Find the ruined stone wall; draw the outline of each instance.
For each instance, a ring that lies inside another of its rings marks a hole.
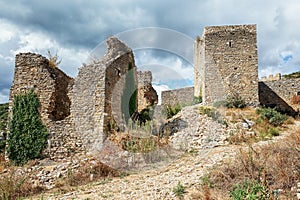
[[[162,99],[162,106],[173,105],[171,106],[178,104],[185,105],[191,104],[194,98],[194,87],[185,87],[187,88],[173,89],[175,90],[162,91],[161,97]]]
[[[201,82],[203,83],[202,90],[203,102],[206,104],[212,104],[217,101],[225,100],[228,95],[239,95],[245,100],[247,104],[253,106],[258,105],[258,65],[257,50],[256,29],[256,25],[239,25],[235,26],[219,26],[205,27],[202,38],[195,43],[200,47],[195,49],[201,52],[196,52],[197,58],[196,68],[200,70],[200,74],[203,76]],[[197,92],[199,92],[199,86],[197,85]],[[197,80],[195,84],[199,84]]]
[[[33,90],[37,95],[41,104],[39,111],[43,124],[47,127],[49,134],[47,151],[43,152],[51,158],[58,159],[76,152],[80,151],[81,147],[81,143],[80,138],[73,134],[73,125],[72,118],[70,118],[70,106],[71,102],[70,97],[70,92],[73,85],[73,79],[68,76],[58,68],[49,67],[49,60],[42,56],[32,53],[21,53],[17,55],[16,54],[14,78],[10,94],[10,117],[12,109],[14,97],[16,95],[23,94],[31,90]]]
[[[152,75],[151,71],[139,71],[137,72],[138,88],[138,112],[148,107],[158,103],[158,96],[156,92],[152,86]]]
[[[194,96],[198,97],[201,96],[202,98],[204,89],[203,88],[204,82],[203,84],[204,76],[204,59],[205,45],[204,40],[202,40],[198,35],[194,43]]]
[[[74,95],[72,110],[74,114],[75,126],[76,132],[81,135],[84,144],[90,152],[95,152],[101,150],[103,142],[107,137],[110,131],[119,127],[124,123],[121,108],[121,102],[124,89],[126,76],[130,65],[131,65],[136,81],[136,68],[133,55],[132,50],[116,38],[112,37],[107,40],[108,50],[104,58],[94,63],[82,67],[79,71],[77,78],[76,77],[73,91]]]
[[[294,115],[298,110],[299,113],[300,106],[300,102],[298,103],[293,102],[292,98],[298,98],[300,101],[300,78],[289,79],[285,78],[282,78],[278,80],[268,81],[260,81],[259,84],[259,100],[262,105],[270,106],[272,107],[276,107],[281,110],[290,114]]]

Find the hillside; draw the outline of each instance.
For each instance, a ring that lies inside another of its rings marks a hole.
[[[255,195],[260,195],[261,199],[293,199],[296,194],[295,188],[300,178],[300,159],[299,155],[300,139],[300,121],[289,118],[283,125],[274,127],[266,122],[260,122],[261,116],[252,109],[225,109],[217,111],[209,107],[204,107],[200,105],[186,107],[171,119],[173,131],[176,123],[182,124],[187,123],[188,125],[172,134],[169,141],[172,148],[179,148],[186,152],[171,161],[158,165],[153,165],[151,169],[140,169],[130,172],[126,176],[110,177],[94,181],[86,185],[72,187],[67,185],[61,186],[53,189],[33,198],[34,199],[142,199],[241,199],[242,193],[248,192],[254,196],[252,189],[259,192]],[[270,114],[271,110],[261,110]],[[243,128],[238,128],[240,124]]]
[[[300,78],[300,71],[297,71],[299,72],[295,72],[290,74],[283,75],[283,77],[290,79],[293,78]]]

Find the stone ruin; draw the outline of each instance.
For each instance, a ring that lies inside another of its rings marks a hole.
[[[15,73],[10,95],[10,111],[12,107],[14,95],[23,93],[30,90],[34,90],[41,103],[40,113],[42,121],[47,127],[50,134],[48,141],[48,148],[46,154],[53,159],[60,159],[75,153],[86,151],[93,153],[101,150],[104,141],[114,129],[122,128],[124,124],[122,106],[122,96],[125,90],[126,73],[133,69],[137,91],[137,98],[135,103],[138,111],[157,103],[157,95],[151,84],[152,80],[151,72],[138,72],[136,68],[132,50],[114,36],[107,39],[108,51],[102,59],[80,68],[78,75],[74,80],[59,69],[51,67],[48,60],[40,55],[29,53],[21,53],[16,56]],[[299,104],[292,101],[294,97],[300,98],[300,78],[289,79],[283,78],[279,75],[271,76],[258,81],[258,66],[256,25],[238,25],[236,26],[218,26],[206,27],[201,37],[197,37],[194,44],[194,87],[190,87],[162,92],[162,105],[181,103],[188,104],[196,97],[201,96],[205,105],[212,105],[216,102],[224,100],[230,95],[238,95],[243,98],[248,106],[258,106],[259,104],[278,108],[285,112],[296,115],[300,108]]]
[[[92,153],[101,150],[104,141],[114,129],[121,128],[124,124],[123,116],[124,112],[121,107],[122,96],[126,91],[125,84],[127,72],[132,69],[136,85],[132,87],[137,88],[137,96],[135,104],[139,111],[158,102],[156,91],[152,88],[151,81],[152,79],[151,72],[137,72],[132,50],[123,43],[114,37],[110,37],[107,41],[108,51],[101,60],[94,61],[92,64],[84,65],[79,69],[78,76],[74,79],[68,76],[62,71],[49,65],[49,60],[42,56],[32,53],[21,53],[16,56],[14,78],[10,94],[10,113],[13,105],[14,96],[32,90],[36,93],[41,103],[40,112],[41,119],[46,126],[50,135],[48,141],[48,147],[45,153],[52,159],[57,160],[76,153],[86,151]]]
[[[201,38],[197,38],[194,45],[194,71],[195,75],[194,78],[195,86],[194,95],[197,96],[201,95],[203,99],[203,104],[212,104],[226,99],[228,95],[238,95],[244,99],[248,105],[255,106],[259,104],[258,91],[258,61],[257,50],[256,27],[255,25],[241,25],[237,26],[217,26],[205,27]]]
[[[300,99],[300,78],[286,79],[288,78],[282,78],[280,74],[270,75],[268,78],[264,77],[259,81],[258,76],[257,36],[256,25],[232,25],[228,26],[213,26],[205,27],[201,37],[197,36],[194,45],[194,87],[191,93],[191,87],[172,90],[162,92],[162,105],[173,105],[177,103],[185,104],[193,99],[193,96],[197,97],[201,96],[204,105],[212,105],[217,102],[225,100],[230,95],[237,95],[244,99],[246,104],[254,107],[259,105],[263,105],[272,107],[276,107],[282,111],[295,116],[299,112],[300,106],[291,100],[296,97]]]

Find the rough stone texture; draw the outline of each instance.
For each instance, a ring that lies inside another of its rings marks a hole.
[[[72,109],[74,113],[75,127],[77,133],[81,135],[84,144],[89,151],[96,151],[101,149],[103,142],[106,138],[111,128],[121,126],[123,122],[121,107],[121,99],[124,89],[126,75],[128,72],[130,62],[136,78],[136,68],[133,55],[132,50],[123,43],[113,36],[107,40],[108,50],[104,58],[97,62],[80,68],[78,76],[75,80],[74,89],[74,96]]]
[[[152,86],[152,75],[151,71],[139,71],[137,72],[138,86],[138,112],[150,106],[154,105],[158,103],[158,96],[156,92]]]
[[[195,51],[194,55],[195,67],[195,96],[201,96],[202,91],[203,102],[206,104],[212,104],[217,101],[225,100],[228,95],[239,95],[245,100],[248,105],[254,106],[258,105],[258,63],[257,50],[256,29],[256,25],[238,25],[234,26],[217,26],[205,27],[203,34],[201,38],[197,37],[194,46]]]
[[[281,75],[282,74],[278,73],[274,75],[271,74],[267,77],[265,76],[260,79],[260,81],[273,81],[280,80],[281,79]]]
[[[299,96],[300,94],[300,78],[289,79],[285,78],[269,81],[260,81],[259,84],[259,99],[261,104],[267,106],[276,107],[281,110],[290,114],[295,115],[300,109],[300,105],[298,104],[294,104],[291,100],[293,96]]]
[[[163,107],[169,105],[183,104],[189,104],[193,101],[194,97],[194,87],[185,87],[187,88],[173,89],[175,90],[162,91],[161,97],[162,99],[162,105]]]
[[[49,67],[49,61],[43,56],[31,53],[21,53],[16,56],[15,73],[10,95],[10,112],[12,109],[14,95],[24,93],[30,90],[34,90],[41,102],[40,113],[42,121],[46,126],[49,132],[48,147],[44,152],[52,159],[57,160],[86,150],[91,153],[96,152],[101,149],[103,142],[109,134],[112,129],[116,129],[123,125],[123,116],[121,108],[121,102],[125,84],[125,79],[129,69],[129,65],[132,66],[135,82],[137,84],[137,74],[132,50],[123,43],[114,37],[110,37],[107,41],[108,51],[102,59],[89,65],[85,65],[79,69],[79,75],[74,79],[70,78],[58,68]],[[137,85],[132,86],[137,88]]]
[[[73,122],[70,111],[71,99],[70,101],[71,90],[74,80],[68,76],[58,68],[49,67],[49,61],[43,56],[32,53],[21,53],[16,56],[14,80],[11,88],[10,97],[10,116],[11,116],[13,101],[15,95],[22,94],[31,90],[33,90],[37,95],[41,104],[40,109],[40,115],[43,123],[47,128],[50,135],[48,141],[48,149],[44,152],[54,159],[62,158],[81,150],[81,140],[73,132]]]

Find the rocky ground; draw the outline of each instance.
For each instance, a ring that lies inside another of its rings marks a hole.
[[[232,131],[239,129],[243,126],[246,131],[250,131],[249,122],[229,123],[225,124],[206,115],[199,115],[199,105],[197,106],[187,107],[170,121],[174,121],[174,119],[180,119],[176,125],[180,124],[176,129],[170,138],[170,147],[186,153],[177,154],[175,158],[164,160],[159,160],[162,162],[152,163],[146,167],[142,163],[140,168],[135,168],[134,171],[129,172],[129,175],[103,179],[83,186],[69,188],[69,192],[59,192],[51,190],[31,199],[174,199],[178,198],[173,191],[179,182],[185,187],[185,193],[182,199],[203,199],[201,184],[201,178],[209,170],[213,167],[224,164],[229,159],[233,158],[239,149],[248,147],[241,145],[229,145],[226,140]],[[49,179],[48,188],[53,187],[53,182],[68,172],[68,168],[72,168],[76,169],[80,164],[79,160],[74,159],[63,164],[57,165],[53,165],[47,170],[44,168],[40,169],[40,178]],[[265,141],[257,143],[256,146],[264,145],[282,139],[291,132],[291,128],[289,131],[271,141]],[[294,129],[300,129],[300,122],[296,121],[295,125],[289,125]],[[226,193],[215,198],[218,199],[227,199]],[[96,161],[90,158],[86,163],[93,165]],[[127,155],[129,161],[130,159],[129,154],[123,152],[119,155]],[[173,123],[171,130],[175,127]]]

